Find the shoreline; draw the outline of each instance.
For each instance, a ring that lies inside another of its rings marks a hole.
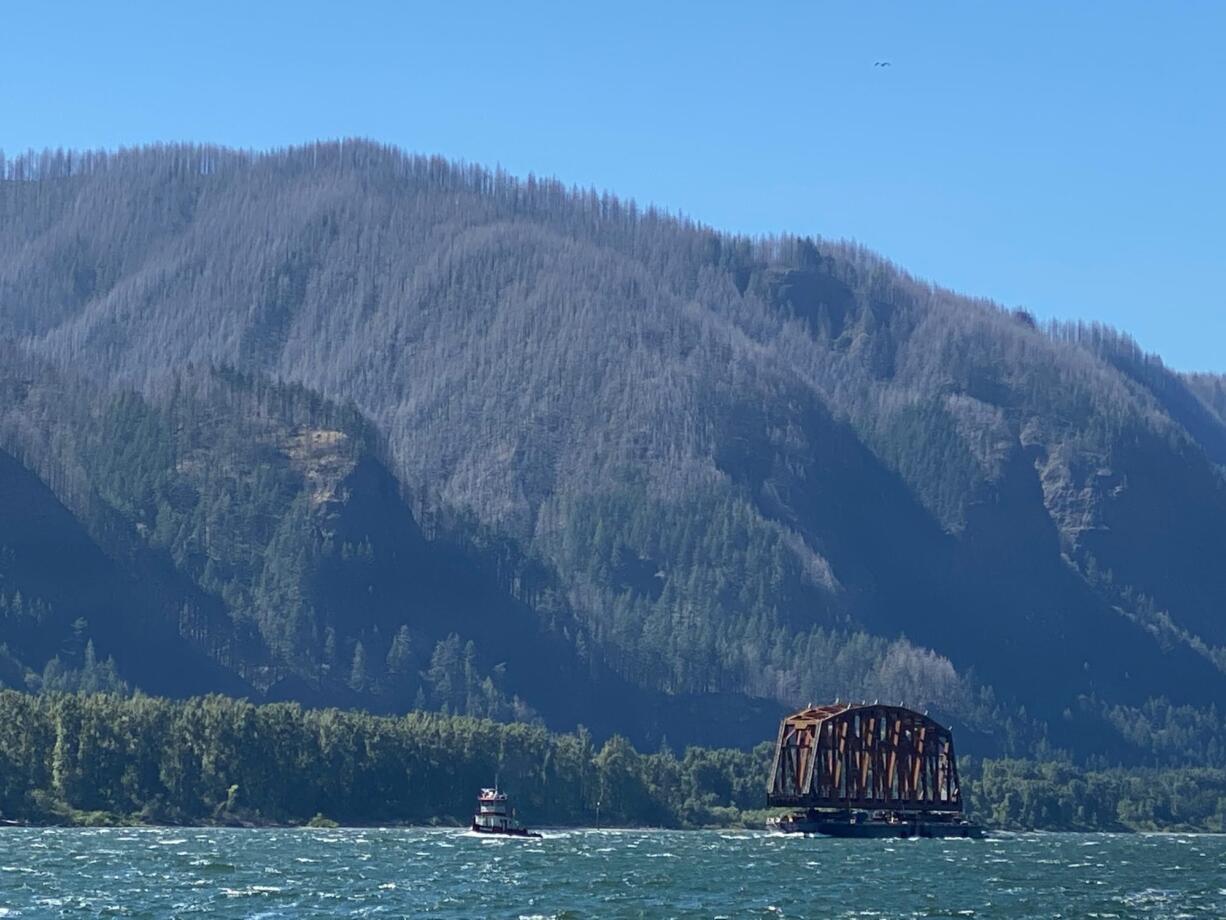
[[[45,829],[55,828],[74,829],[160,829],[319,830],[424,830],[466,832],[469,828],[466,823],[424,822],[342,822],[317,816],[307,821],[281,821],[259,818],[237,818],[229,820],[186,822],[154,822],[93,813],[80,820],[51,821],[0,819],[0,832],[8,828]],[[1226,832],[1184,826],[1152,828],[1001,827],[983,823],[982,827],[986,834],[1098,834],[1128,836],[1163,835],[1183,835],[1226,836]],[[768,833],[764,824],[726,825],[715,824],[689,827],[673,827],[657,825],[621,825],[600,827],[576,824],[572,825],[537,825],[531,829],[541,832],[607,831],[614,832],[642,832],[663,831],[679,833],[721,832],[728,833]]]

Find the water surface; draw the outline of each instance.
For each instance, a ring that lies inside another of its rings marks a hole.
[[[557,831],[538,841],[479,838],[459,831],[420,830],[44,829],[0,828],[0,917],[401,917],[609,918],[824,917],[1131,918],[1226,917],[1226,837],[1191,835],[1000,835],[984,841],[866,841],[794,838],[730,832]]]

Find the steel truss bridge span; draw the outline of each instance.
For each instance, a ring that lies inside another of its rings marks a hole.
[[[768,793],[769,806],[961,813],[963,806],[951,731],[925,715],[899,706],[837,703],[823,706],[812,706],[786,717],[781,724]]]

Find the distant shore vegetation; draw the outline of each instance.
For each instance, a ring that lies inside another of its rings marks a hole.
[[[339,824],[465,824],[477,790],[499,778],[525,821],[537,826],[761,827],[767,814],[762,808],[773,744],[766,742],[749,751],[692,747],[643,753],[618,735],[598,744],[588,732],[553,733],[539,726],[420,712],[394,717],[333,709],[312,710],[284,703],[258,705],[217,695],[174,701],[140,695],[0,693],[0,820],[10,823],[97,825],[124,824],[332,825]],[[1151,830],[1226,831],[1226,769],[1084,769],[1062,761],[967,760],[962,769],[970,816],[993,828],[1108,831]]]

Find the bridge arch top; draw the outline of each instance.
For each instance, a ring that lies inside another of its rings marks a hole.
[[[784,728],[810,728],[826,722],[837,722],[852,718],[857,715],[899,720],[903,721],[912,726],[922,726],[939,733],[948,734],[948,729],[924,713],[899,705],[892,705],[876,703],[839,703],[809,706],[786,717],[783,721]]]

